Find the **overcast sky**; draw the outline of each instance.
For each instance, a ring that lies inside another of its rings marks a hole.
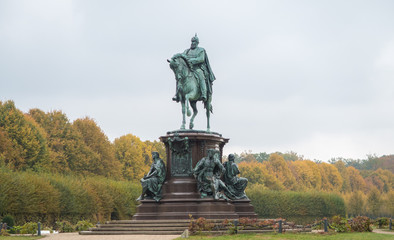
[[[52,1],[0,1],[0,101],[14,100],[17,107],[25,112],[32,108],[39,108],[45,111],[62,110],[72,120],[86,116],[93,117],[111,141],[130,132],[144,140],[157,140],[168,131],[179,129],[181,122],[181,106],[171,100],[175,92],[175,80],[166,60],[189,47],[191,37],[198,32],[201,47],[205,48],[215,75],[211,129],[230,139],[224,150],[225,154],[250,150],[257,152],[294,151],[308,159],[328,160],[333,157],[366,158],[367,154],[394,154],[394,1],[184,1]],[[206,130],[205,115],[199,102],[200,113],[196,118],[195,129]]]

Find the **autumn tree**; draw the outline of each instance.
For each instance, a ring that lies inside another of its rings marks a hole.
[[[22,158],[23,150],[20,145],[14,144],[10,138],[9,138],[7,133],[1,126],[0,129],[0,166],[9,166],[7,167],[13,168],[14,166],[18,166],[22,164],[24,160]]]
[[[281,155],[285,160],[286,161],[294,161],[303,160],[303,156],[296,153],[297,152],[291,151],[290,151],[283,153],[277,152],[277,154]]]
[[[48,156],[48,151],[45,133],[33,119],[26,115],[16,108],[13,101],[8,101],[4,103],[0,102],[0,126],[2,129],[4,137],[6,134],[20,156],[21,157],[12,157],[6,160],[9,166],[18,170],[25,170],[29,169],[37,171],[40,170],[44,170],[47,164]]]
[[[338,170],[342,178],[342,183],[341,192],[345,192],[343,193],[349,192],[351,191],[350,182],[350,181],[347,169],[345,163],[341,160],[334,162],[334,165]]]
[[[368,194],[367,197],[367,203],[368,209],[371,214],[375,216],[378,216],[380,210],[381,200],[381,195],[379,191],[376,187],[372,187],[372,188]]]
[[[68,129],[71,129],[71,125],[66,117],[60,112],[55,111],[47,114],[41,110],[37,109],[31,109],[28,114],[45,130],[49,149],[50,167],[52,171],[61,172],[70,172],[69,162],[66,151],[66,133]]]
[[[166,151],[165,146],[162,142],[158,141],[154,141],[152,142],[148,140],[144,141],[144,146],[143,153],[145,160],[145,164],[150,166],[152,162],[152,158],[151,153],[152,152],[154,151],[159,153],[160,158],[164,160],[165,163],[166,161]]]
[[[351,191],[353,192],[361,190],[361,191],[365,191],[365,187],[366,187],[365,181],[358,170],[351,166],[346,168],[347,173],[349,181]]]
[[[317,164],[309,160],[300,160],[292,162],[289,166],[292,171],[292,172],[296,179],[298,185],[301,186],[305,190],[315,189],[316,190],[320,190],[321,186],[321,176],[318,166],[317,168]]]
[[[351,193],[350,197],[347,202],[347,208],[348,214],[352,215],[353,216],[359,216],[365,214],[365,201],[364,199],[365,197],[362,191],[353,191],[355,192]]]
[[[49,149],[49,154],[51,167],[51,171],[56,172],[65,173],[72,172],[80,174],[104,174],[104,176],[108,175],[102,171],[97,171],[97,168],[94,163],[99,161],[100,157],[99,153],[91,149],[85,142],[82,134],[80,131],[73,127],[66,115],[60,111],[53,111],[46,113],[38,109],[31,109],[28,114],[45,130]]]
[[[148,173],[150,165],[147,162],[152,157],[146,158],[146,155],[150,154],[149,149],[144,142],[143,142],[137,137],[131,134],[128,134],[115,139],[114,143],[115,153],[116,158],[121,164],[123,178],[124,177],[129,180],[136,181],[140,180],[144,175]]]
[[[319,164],[318,165],[322,179],[321,182],[322,184],[321,189],[325,191],[340,191],[342,187],[343,181],[339,172],[337,168],[331,164],[325,163],[324,162]]]
[[[394,186],[394,174],[387,170],[379,169],[375,171],[363,171],[364,177],[365,175],[365,180],[367,187],[367,188],[371,188],[373,186],[377,187],[380,192],[389,192]]]
[[[99,175],[110,177],[117,177],[121,176],[121,164],[115,157],[114,147],[100,128],[93,119],[86,117],[87,118],[79,119],[75,120],[72,125],[81,135],[84,143],[88,146],[93,153],[92,156],[89,156],[89,162],[90,172]]]
[[[263,186],[271,190],[284,190],[285,188],[283,185],[275,176],[271,175],[263,164],[256,161],[252,162],[242,162],[238,164],[239,169],[241,173],[241,176],[247,178],[249,182],[248,184],[250,185],[254,184],[258,184]]]
[[[250,149],[249,151],[245,151],[240,154],[241,161],[246,162],[253,162],[257,161],[256,157],[255,156]]]
[[[276,153],[274,153],[270,155],[268,162],[263,162],[266,166],[269,173],[274,176],[289,190],[296,190],[296,182],[294,177],[287,163],[282,156]]]

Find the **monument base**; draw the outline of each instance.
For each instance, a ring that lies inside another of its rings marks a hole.
[[[202,217],[209,219],[237,219],[242,217],[257,218],[249,199],[233,200],[235,201],[216,200],[212,198],[201,198],[197,188],[197,182],[192,174],[192,170],[200,159],[205,157],[208,149],[218,149],[222,155],[223,146],[230,140],[221,136],[221,134],[202,131],[186,130],[179,130],[170,132],[166,135],[159,138],[165,144],[167,156],[166,173],[166,180],[162,188],[162,192],[163,198],[158,202],[151,200],[142,200],[140,205],[137,208],[137,213],[133,216],[133,220],[159,220],[182,219],[189,219],[190,215],[195,219]]]

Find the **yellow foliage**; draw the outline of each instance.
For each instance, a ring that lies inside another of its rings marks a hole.
[[[246,177],[249,181],[249,185],[255,184],[260,185],[262,185],[269,189],[274,190],[283,190],[285,189],[282,183],[274,176],[270,174],[264,165],[264,164],[254,161],[250,162],[242,162],[238,164],[239,169],[242,177]]]
[[[363,191],[365,191],[366,184],[364,179],[360,174],[360,172],[356,169],[354,167],[350,166],[351,167],[347,167],[346,171],[349,178],[350,187],[352,192],[356,192],[360,190]]]
[[[326,163],[319,163],[318,166],[322,179],[322,183],[321,190],[326,191],[340,191],[342,187],[343,181],[343,180],[338,170],[334,165]]]
[[[93,119],[87,117],[83,119],[78,119],[73,122],[73,126],[82,136],[83,140],[88,147],[92,150],[94,154],[89,160],[89,166],[93,168],[92,173],[99,175],[110,177],[119,177],[121,174],[121,164],[115,157],[114,151],[114,147],[100,128]]]
[[[149,172],[150,165],[149,162],[147,163],[145,156],[149,154],[150,156],[150,148],[143,142],[137,137],[131,134],[128,134],[115,139],[114,143],[115,149],[115,155],[122,165],[122,173],[125,178],[131,180],[140,180],[143,176]]]
[[[316,163],[313,162],[309,160],[299,160],[301,161],[297,161],[290,163],[290,168],[294,171],[292,171],[296,179],[298,185],[304,189],[304,190],[308,190],[312,189],[319,190],[321,187],[321,175]]]
[[[28,169],[39,170],[46,166],[46,162],[48,158],[48,152],[46,140],[44,132],[35,122],[35,121],[28,116],[24,115],[21,111],[17,109],[12,101],[8,101],[4,103],[0,102],[0,126],[7,135],[13,146],[15,146],[20,152],[20,158],[11,158],[7,160],[9,166],[18,170],[24,170]],[[16,159],[18,161],[11,162]]]
[[[272,153],[269,158],[268,162],[266,162],[262,163],[267,166],[266,167],[269,173],[274,176],[284,185],[286,189],[291,190],[297,190],[296,181],[289,167],[289,163],[286,162],[282,156],[276,153]]]

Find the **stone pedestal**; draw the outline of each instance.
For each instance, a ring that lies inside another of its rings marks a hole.
[[[222,155],[223,146],[230,140],[216,133],[202,131],[188,130],[178,130],[166,133],[168,134],[159,138],[165,144],[167,157],[166,170],[167,170],[166,179],[162,192],[163,198],[159,203],[152,200],[142,200],[140,205],[137,208],[137,212],[132,218],[136,220],[154,220],[177,219],[189,219],[189,213],[195,218],[203,217],[209,219],[235,219],[242,217],[257,218],[249,199],[237,200],[228,202],[224,200],[215,200],[212,198],[201,198],[197,188],[197,182],[192,174],[192,170],[200,159],[205,158],[208,149],[218,149]]]

